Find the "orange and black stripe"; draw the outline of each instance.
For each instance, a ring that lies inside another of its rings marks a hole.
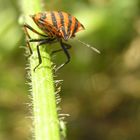
[[[68,24],[67,33],[69,37],[70,35],[71,29],[72,21],[73,23],[72,18],[72,17],[69,13],[68,16],[68,22],[69,20]]]
[[[65,24],[64,19],[65,21],[64,16],[64,15],[60,10],[58,13],[60,18],[61,26],[63,27],[61,27],[65,40],[67,38],[66,29],[65,28]]]
[[[61,23],[62,28],[61,28],[65,39],[67,40],[69,38],[70,34],[71,31],[73,35],[76,31],[78,27],[78,22],[75,18],[71,18],[73,17],[69,14],[66,14],[62,12],[55,12],[55,14],[52,10],[51,12],[51,18],[54,28],[55,26],[58,30],[59,25],[57,24]],[[74,28],[71,28],[71,26],[74,21],[75,23]],[[57,19],[59,18],[55,16],[59,16],[60,21]]]
[[[55,14],[52,10],[50,13],[52,21],[54,28],[55,26],[57,30],[58,28],[58,26]]]
[[[73,16],[70,15],[70,14],[60,11],[51,11],[49,12],[45,12],[36,14],[36,18],[35,20],[36,24],[38,21],[40,25],[38,25],[42,30],[46,32],[52,36],[57,36],[65,39],[66,40],[72,36],[74,36],[76,32],[77,32],[82,29],[84,29],[83,25]],[[61,29],[61,34],[60,32]]]
[[[75,17],[74,20],[75,20],[74,23],[74,28],[72,30],[72,34],[73,36],[76,32],[78,28],[78,21]]]

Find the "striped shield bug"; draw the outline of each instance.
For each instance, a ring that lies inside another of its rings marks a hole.
[[[39,61],[38,65],[34,68],[34,72],[38,66],[42,63],[41,54],[40,56],[40,51],[39,47],[44,44],[56,42],[56,41],[60,43],[61,49],[55,50],[51,53],[53,54],[57,52],[59,52],[63,50],[67,58],[67,61],[59,66],[56,70],[60,69],[61,68],[66,64],[70,62],[70,55],[68,51],[71,47],[72,46],[68,44],[63,41],[67,41],[70,38],[75,37],[75,34],[80,31],[83,30],[84,30],[84,26],[73,16],[65,12],[59,11],[48,11],[46,12],[41,12],[30,16],[38,27],[38,28],[42,30],[43,33],[41,33],[34,29],[29,25],[25,23],[23,26],[24,28],[25,33],[28,38],[27,42],[27,46],[28,46],[30,51],[30,55],[32,54],[32,50],[30,46],[30,42],[38,42],[37,47],[37,52]],[[29,34],[28,31],[29,30],[30,30],[35,33],[42,37],[43,38],[36,39],[32,39]],[[79,41],[83,44],[91,48],[95,51],[99,53],[99,51],[95,48],[94,48],[87,44],[79,40],[77,41]]]

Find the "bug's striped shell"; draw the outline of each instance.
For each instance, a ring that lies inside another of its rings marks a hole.
[[[38,13],[32,16],[31,16],[34,21],[41,30],[45,33],[52,37],[63,38],[64,40],[68,40],[70,38],[75,36],[75,33],[79,31],[84,29],[84,26],[73,16],[67,13],[59,11],[47,11],[49,12],[44,12]]]

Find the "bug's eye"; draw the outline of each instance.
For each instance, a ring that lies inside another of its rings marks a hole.
[[[28,15],[32,18],[34,18],[36,16],[34,15]]]
[[[44,20],[45,18],[46,20],[46,14],[44,13],[42,13],[40,17],[40,19]]]

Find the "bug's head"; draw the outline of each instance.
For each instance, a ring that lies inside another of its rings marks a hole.
[[[41,21],[45,19],[43,19],[44,17],[43,18],[42,13],[36,13],[38,14],[30,15],[30,16],[37,25],[40,24]]]
[[[30,16],[37,25],[37,26],[42,27],[43,24],[44,26],[45,21],[44,21],[46,18],[46,13],[42,13],[44,12],[40,13],[42,12],[35,14],[34,15],[30,15]]]
[[[33,14],[35,15],[30,15],[30,16],[36,24],[40,18],[39,14]]]

